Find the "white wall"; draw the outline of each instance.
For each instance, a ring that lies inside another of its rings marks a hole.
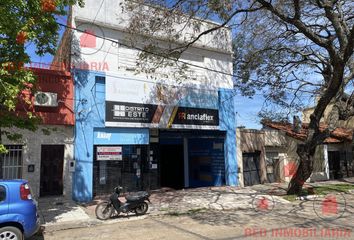
[[[21,140],[17,142],[13,142],[3,138],[3,145],[12,144],[17,144],[22,145],[23,152],[22,153],[23,166],[22,171],[22,178],[28,180],[30,184],[32,193],[38,198],[40,189],[41,151],[41,145],[49,145],[53,144],[64,145],[64,155],[63,178],[63,195],[66,197],[71,198],[72,184],[72,173],[69,172],[69,161],[73,160],[74,153],[73,142],[74,137],[73,132],[73,127],[65,126],[55,126],[53,125],[49,126],[40,126],[38,130],[35,132],[25,130],[13,129],[23,136]],[[51,131],[50,135],[45,135],[41,129],[53,129],[54,127],[55,131]],[[28,165],[33,164],[35,165],[35,172],[28,172]]]
[[[139,50],[115,44],[110,41],[99,38],[96,39],[96,49],[81,48],[79,40],[83,33],[74,30],[73,51],[72,61],[80,65],[87,64],[89,70],[105,71],[109,74],[111,72],[117,72],[132,76],[136,74],[137,67],[136,64]],[[124,29],[128,24],[129,20],[129,14],[122,13],[120,8],[119,1],[111,0],[106,0],[101,7],[101,1],[87,0],[84,8],[73,7],[73,20],[72,25],[82,30],[92,27],[95,35],[101,36],[125,44],[129,44],[131,40]],[[193,48],[189,48],[182,56],[180,60],[186,62],[199,66],[231,74],[232,70],[231,37],[231,32],[225,28],[227,37],[220,39],[216,33],[210,34],[202,38]],[[151,81],[165,81],[169,84],[184,84],[207,87],[211,89],[226,88],[233,88],[232,77],[229,75],[222,74],[190,65],[185,73],[189,76],[187,80],[182,79],[183,82],[178,82],[178,75],[175,67],[168,67],[158,70],[156,73],[147,75],[142,73],[140,75]],[[134,36],[135,46],[141,49],[143,40],[138,36]],[[166,43],[162,41],[163,37],[155,42],[161,47],[165,47]],[[100,26],[96,28],[92,23]],[[185,34],[190,34],[187,29]],[[154,79],[148,78],[152,76]]]
[[[155,10],[156,8],[140,5],[136,6],[132,13],[128,10],[124,0],[85,0],[85,6],[82,8],[77,5],[73,7],[73,18],[79,20],[93,22],[98,25],[122,31],[129,27],[132,16],[137,13],[138,14],[145,17],[146,21],[151,19],[155,20],[159,18],[167,17],[162,15],[157,16],[158,13],[163,13],[159,10]],[[174,30],[181,32],[179,42],[185,42],[187,39],[194,38],[204,31],[217,26],[216,22],[200,20],[195,18],[191,19],[188,15],[184,15],[180,16],[176,16],[174,23]],[[218,30],[202,36],[195,44],[196,46],[213,49],[217,51],[228,52],[232,52],[231,41],[231,30],[225,27]],[[166,32],[154,32],[155,36],[162,39],[167,37]],[[195,24],[185,25],[187,19],[191,22],[196,22],[201,29],[195,29]]]

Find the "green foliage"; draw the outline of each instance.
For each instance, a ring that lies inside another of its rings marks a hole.
[[[4,145],[0,144],[0,154],[3,153],[7,153],[7,150]]]
[[[332,193],[348,193],[349,191],[354,189],[354,185],[352,184],[330,184],[326,185],[318,186],[314,187],[314,193],[318,195],[326,195]]]
[[[36,79],[32,72],[24,67],[26,63],[30,63],[30,57],[25,49],[28,44],[35,46],[35,53],[41,56],[47,53],[54,54],[58,40],[58,33],[59,27],[54,17],[67,15],[68,6],[78,3],[81,7],[84,0],[33,0],[29,1],[25,0],[7,0],[1,2],[0,9],[0,112],[0,152],[4,151],[4,147],[1,143],[1,137],[4,135],[11,140],[19,140],[22,135],[6,130],[13,127],[34,131],[40,120],[30,112],[31,96],[35,89]]]

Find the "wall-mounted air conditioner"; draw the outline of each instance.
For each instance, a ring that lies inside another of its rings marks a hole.
[[[38,91],[40,92],[35,93],[35,98],[34,105],[37,106],[53,107],[57,107],[58,105],[57,97],[57,93],[46,92],[42,92]]]

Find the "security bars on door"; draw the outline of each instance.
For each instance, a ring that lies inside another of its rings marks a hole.
[[[1,159],[2,170],[1,174],[2,173],[0,177],[3,179],[18,179],[22,178],[22,146],[20,145],[7,145],[6,147],[8,151],[6,154],[2,154]]]

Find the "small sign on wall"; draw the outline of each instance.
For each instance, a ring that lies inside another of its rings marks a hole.
[[[29,166],[28,164],[28,172],[34,172],[35,170],[35,165],[34,164],[30,164]]]
[[[157,164],[152,164],[154,163],[150,164],[150,169],[157,169]]]
[[[122,160],[122,147],[120,146],[116,147],[97,147],[97,159],[98,161],[113,160]]]

